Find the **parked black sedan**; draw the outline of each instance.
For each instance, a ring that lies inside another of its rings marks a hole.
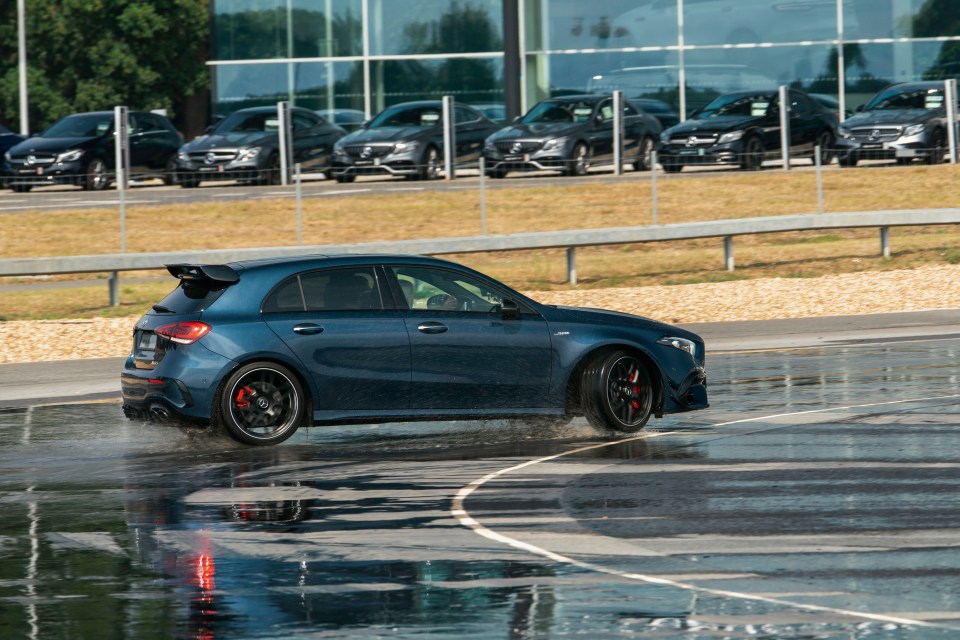
[[[35,186],[58,184],[73,184],[88,190],[102,190],[115,180],[115,160],[114,111],[103,111],[73,114],[61,119],[38,136],[31,137],[10,148],[5,155],[4,171],[8,185],[16,192],[28,192]],[[183,141],[181,135],[167,118],[159,113],[131,111],[128,117],[130,165],[131,179],[161,178],[169,184],[173,182],[176,152]]]
[[[334,149],[332,176],[339,182],[353,182],[358,175],[392,175],[414,180],[420,179],[427,180],[436,178],[443,164],[444,152],[444,133],[442,123],[442,101],[419,101],[399,104],[386,108],[361,129],[353,132],[338,142]],[[500,126],[469,105],[454,103],[455,163],[471,162],[479,158],[485,138]]]
[[[220,265],[178,264],[167,267],[180,284],[136,323],[132,336],[132,349],[121,373],[124,412],[131,418],[170,418],[211,423],[243,443],[269,446],[283,441],[301,426],[439,419],[477,419],[512,416],[565,419],[582,414],[599,429],[629,432],[640,430],[650,417],[707,407],[704,342],[694,333],[646,318],[603,310],[543,305],[482,274],[455,263],[428,257],[341,255],[264,259]]]
[[[502,129],[487,139],[483,149],[488,175],[495,178],[505,177],[509,171],[540,170],[556,170],[570,176],[585,175],[593,161],[612,161],[614,157],[613,100],[611,96],[589,94],[555,97],[540,102],[514,123]],[[634,165],[637,170],[649,170],[656,139],[662,129],[658,119],[638,109],[630,100],[623,101],[623,161]]]
[[[779,99],[777,90],[763,92],[745,91],[730,93],[715,98],[685,122],[663,131],[659,151],[659,161],[666,172],[680,171],[685,165],[736,165],[745,170],[759,170],[764,160],[781,158],[782,150]],[[790,158],[806,157],[813,158],[817,146],[821,149],[821,158],[825,164],[830,162],[837,137],[838,116],[802,91],[791,88],[788,93],[789,104]]]
[[[929,164],[941,163],[945,155],[949,128],[944,100],[944,82],[931,81],[893,84],[882,90],[840,126],[839,152],[838,159],[841,166],[855,166],[861,159],[894,159],[901,164],[909,163],[915,158]]]
[[[201,181],[226,180],[252,181],[261,184],[277,184],[281,181],[280,170],[280,119],[276,106],[265,106],[238,110],[211,126],[206,134],[198,137],[182,147],[177,154],[177,172],[179,185],[188,188],[197,187]],[[311,110],[295,107],[290,109],[290,120],[293,143],[293,163],[299,163],[304,172],[328,172],[334,143],[347,134],[342,128],[328,122]]]

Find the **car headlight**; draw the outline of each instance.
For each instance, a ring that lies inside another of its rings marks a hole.
[[[735,131],[726,133],[720,136],[717,144],[724,144],[734,142],[741,139],[744,135],[744,131]]]
[[[80,159],[85,151],[79,149],[75,149],[66,151],[57,155],[56,162],[60,163],[65,162],[74,162]]]
[[[543,143],[542,148],[543,151],[549,151],[558,149],[562,149],[567,144],[568,140],[567,138],[555,138],[549,139]]]
[[[921,133],[925,130],[925,124],[921,123],[908,126],[903,130],[902,136],[906,137],[913,136],[917,135]]]
[[[686,352],[692,356],[690,357],[696,357],[696,344],[692,341],[685,338],[670,336],[665,336],[656,341],[659,344],[679,349]]]
[[[251,148],[242,148],[238,151],[237,160],[240,161],[244,161],[253,159],[257,157],[261,150],[261,147],[255,147]]]
[[[485,141],[484,146],[484,150],[487,151],[491,152],[495,152],[498,150],[497,149],[494,143],[489,141]]]
[[[4,155],[5,160],[10,161],[12,160],[12,157],[9,151],[6,151]]]
[[[189,156],[187,151],[183,148],[178,150],[177,155],[178,160],[185,162],[189,162]]]
[[[415,149],[419,143],[416,141],[407,141],[403,142],[399,142],[394,145],[395,151],[405,151]]]
[[[660,134],[660,139],[661,143],[665,144],[669,144],[671,135],[669,131],[662,131]]]
[[[838,133],[845,138],[852,138],[852,133],[850,129],[844,126],[840,126],[838,129]]]

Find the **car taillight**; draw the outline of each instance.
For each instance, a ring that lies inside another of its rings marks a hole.
[[[165,325],[156,328],[154,332],[159,335],[163,336],[176,343],[181,344],[192,344],[211,331],[212,327],[205,323],[197,321],[189,321],[185,322],[178,322]]]

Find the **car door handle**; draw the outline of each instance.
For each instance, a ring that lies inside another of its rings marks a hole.
[[[322,326],[310,323],[295,325],[293,331],[300,335],[313,335],[321,333],[325,330]]]
[[[423,333],[428,334],[439,334],[447,331],[448,327],[442,323],[430,321],[431,322],[423,322],[418,325],[418,330]]]

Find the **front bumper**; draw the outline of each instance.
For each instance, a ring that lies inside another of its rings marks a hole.
[[[739,165],[743,160],[744,149],[739,140],[735,142],[705,146],[689,147],[672,144],[661,144],[658,153],[658,160],[661,164],[682,165]]]
[[[559,171],[565,170],[570,163],[569,156],[563,147],[546,151],[541,150],[523,153],[507,154],[488,149],[484,149],[484,158],[487,169],[503,171],[534,171],[538,170]]]
[[[178,159],[176,167],[178,175],[191,177],[202,181],[225,180],[253,180],[261,178],[265,169],[260,167],[256,159],[241,161],[234,161],[212,164],[198,163],[180,160]]]
[[[43,164],[29,165],[23,162],[11,161],[4,163],[3,169],[4,177],[4,184],[8,186],[17,185],[23,185],[40,186],[57,184],[82,185],[85,179],[85,168],[82,161],[47,163]]]
[[[838,156],[843,159],[870,160],[884,160],[918,158],[925,158],[932,152],[932,145],[925,135],[903,136],[894,140],[880,141],[863,141],[848,137],[839,137],[836,143]]]
[[[421,171],[420,158],[422,151],[419,145],[411,148],[392,152],[382,156],[359,158],[344,152],[334,152],[330,172],[333,176],[380,175],[407,176],[416,175]]]

